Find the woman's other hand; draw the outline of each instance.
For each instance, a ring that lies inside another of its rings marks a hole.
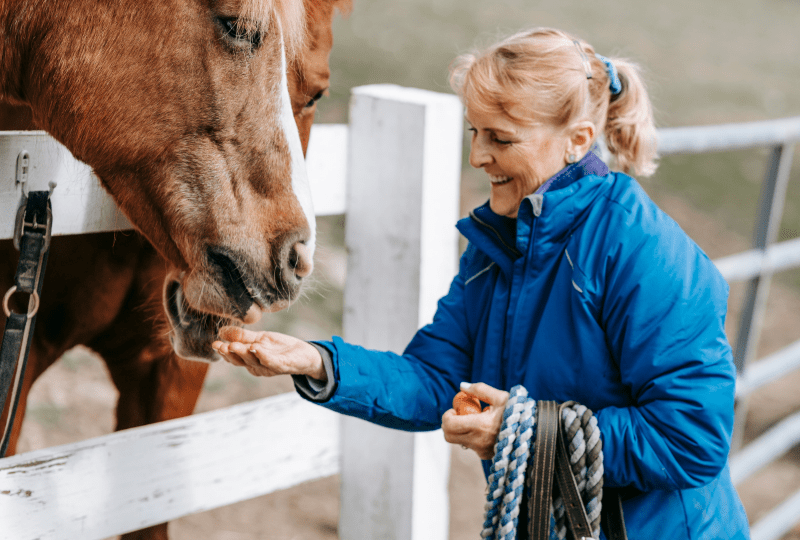
[[[494,455],[494,448],[502,423],[503,416],[509,393],[492,387],[484,383],[478,383],[472,384],[462,383],[461,390],[468,394],[476,397],[481,401],[489,404],[481,413],[458,415],[453,408],[445,412],[442,418],[442,427],[446,441],[455,444],[459,444],[476,452],[481,459],[491,459]]]
[[[234,365],[244,367],[252,374],[258,376],[271,376],[284,374],[297,375],[306,375],[321,381],[327,381],[327,377],[320,354],[314,346],[302,340],[286,335],[274,332],[257,332],[233,326],[225,326],[219,330],[219,339],[212,344],[213,348],[222,355],[225,360]]]

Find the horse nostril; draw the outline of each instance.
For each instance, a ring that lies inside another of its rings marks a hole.
[[[304,278],[310,275],[313,270],[313,260],[311,254],[311,250],[304,242],[296,242],[292,247],[290,254],[290,258],[289,262],[292,267],[295,274],[298,278]]]
[[[244,278],[238,266],[227,252],[223,248],[210,247],[207,253],[211,266],[216,268],[221,283],[233,304],[236,313],[240,318],[244,318],[254,303],[253,299],[247,288]]]

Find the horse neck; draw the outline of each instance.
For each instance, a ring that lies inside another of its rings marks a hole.
[[[19,51],[14,49],[12,40],[8,30],[12,24],[13,2],[3,2],[0,6],[0,101],[12,101],[19,98],[21,94],[19,90],[20,60]]]
[[[55,17],[54,12],[61,7],[59,2],[49,2],[43,6],[38,6],[39,2],[28,0],[3,0],[0,4],[0,100],[18,105],[27,104],[28,100],[25,87],[25,80],[29,66],[25,64],[31,58],[30,37],[45,31],[46,21]]]

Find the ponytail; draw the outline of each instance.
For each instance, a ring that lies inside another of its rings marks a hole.
[[[643,176],[651,176],[657,168],[656,159],[656,132],[651,103],[637,65],[626,60],[616,58],[611,60],[616,68],[622,85],[621,93],[610,97],[604,132],[607,146],[621,170]]]

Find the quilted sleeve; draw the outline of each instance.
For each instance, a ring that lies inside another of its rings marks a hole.
[[[717,476],[726,463],[733,423],[735,372],[730,347],[724,331],[728,286],[713,264],[671,219],[664,215],[658,218],[658,235],[645,233],[608,254],[605,272],[605,293],[601,316],[611,354],[618,364],[623,384],[630,389],[633,405],[626,407],[609,407],[596,412],[603,436],[606,482],[611,486],[632,486],[640,490],[681,489],[705,485]]]
[[[331,350],[338,387],[331,399],[320,405],[341,413],[361,418],[386,427],[411,431],[435,430],[441,427],[441,416],[448,409],[461,381],[468,380],[471,368],[472,344],[467,327],[464,294],[463,270],[466,263],[462,256],[461,271],[452,282],[448,294],[440,300],[433,321],[417,332],[402,355],[391,352],[370,350],[334,337],[332,341],[321,343]]]

